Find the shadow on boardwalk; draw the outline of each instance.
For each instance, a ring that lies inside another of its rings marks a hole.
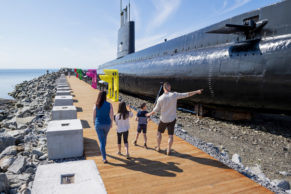
[[[216,160],[211,159],[207,158],[203,158],[191,156],[192,155],[180,153],[174,150],[171,151],[171,156],[176,157],[177,157],[190,160],[196,163],[198,163],[204,165],[212,166],[214,167],[226,169],[231,169],[222,163]]]
[[[84,148],[85,146],[84,153],[85,151],[84,155],[87,157],[99,156],[101,155],[100,148],[98,142],[94,139],[92,139],[84,137]]]
[[[140,171],[149,174],[158,176],[169,177],[176,177],[176,173],[173,172],[175,172],[180,173],[184,171],[178,167],[179,163],[171,162],[163,163],[163,162],[151,160],[143,158],[136,158],[132,157],[129,159],[125,159],[107,154],[107,156],[116,160],[123,162],[122,164],[113,163],[109,161],[109,164],[113,166],[118,166],[126,168],[131,170]]]
[[[179,163],[173,162],[169,162],[165,163],[158,161],[143,158],[139,158],[131,157],[130,159],[126,159],[107,154],[108,157],[112,158],[121,162],[122,162],[122,164],[109,162],[110,165],[123,167],[131,170],[140,171],[149,174],[159,176],[171,177],[175,177],[176,173],[180,173],[184,171],[182,169],[178,167]],[[194,157],[188,154],[183,154],[175,151],[171,151],[171,156],[168,157],[177,157],[190,160],[196,163],[216,167],[218,168],[229,169],[229,168],[220,162],[212,159],[204,158]]]

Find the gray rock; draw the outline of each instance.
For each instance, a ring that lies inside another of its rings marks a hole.
[[[276,179],[272,181],[272,184],[276,186],[285,190],[289,190],[290,189],[290,185],[288,181],[284,180],[280,180]]]
[[[241,164],[241,158],[238,154],[234,154],[232,157],[232,161],[237,164]]]
[[[15,145],[15,140],[17,140],[13,137],[6,134],[0,134],[0,152],[2,152],[6,147],[10,146]]]
[[[11,155],[15,156],[17,153],[17,146],[11,146],[7,147],[4,151],[2,151],[0,155],[0,159],[1,159],[5,156]]]
[[[39,156],[39,160],[43,160],[47,159],[48,155],[46,154],[42,155],[40,158]]]
[[[38,156],[39,157],[43,155],[44,153],[39,149],[33,149],[32,152],[32,154],[34,154]]]
[[[7,156],[3,157],[0,161],[0,168],[4,171],[6,171],[9,167],[14,161],[16,159],[12,156]]]
[[[8,179],[9,179],[10,185],[11,188],[15,188],[20,187],[20,186],[29,182],[31,178],[31,174],[27,173],[23,173],[21,174],[6,174]]]
[[[280,171],[279,174],[284,176],[288,176],[291,175],[291,174],[285,171]]]
[[[26,157],[20,156],[19,156],[8,169],[8,171],[13,173],[18,174],[22,172],[25,168],[26,162]]]
[[[9,182],[7,177],[6,174],[2,173],[0,173],[0,194],[1,192],[8,193],[9,186]]]
[[[260,179],[265,180],[266,178],[265,174],[263,173],[259,165],[258,165],[254,167],[250,167],[250,169],[249,169],[251,173],[252,173],[258,176]]]

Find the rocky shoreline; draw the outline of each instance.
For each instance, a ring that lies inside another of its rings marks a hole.
[[[177,123],[175,129],[175,134],[191,144],[209,154],[229,167],[234,169],[274,192],[277,193],[291,193],[289,181],[291,181],[291,131],[288,124],[291,123],[291,118],[278,115],[260,115],[251,122],[231,122],[218,120],[206,117],[202,118],[198,118],[193,114],[180,111],[177,111]],[[142,99],[125,94],[120,93],[120,100],[127,102],[133,109],[137,109],[141,103],[146,102],[149,110],[153,110],[153,102],[148,100]],[[154,117],[153,121],[158,123],[158,117]]]
[[[16,100],[9,100],[1,99],[0,102],[0,193],[12,193],[30,194],[34,177],[37,166],[41,164],[53,163],[55,161],[49,161],[47,156],[46,135],[45,133],[47,124],[50,119],[51,110],[53,105],[53,101],[56,91],[56,86],[55,81],[60,76],[60,72],[56,72],[54,73],[46,74],[30,81],[24,81],[23,83],[16,85],[15,90],[10,95]]]

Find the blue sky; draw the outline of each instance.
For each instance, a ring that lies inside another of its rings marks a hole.
[[[0,68],[56,68],[65,67],[94,68],[103,63],[115,59],[116,57],[117,32],[120,25],[119,11],[120,7],[120,0],[84,0],[0,0]],[[131,19],[135,20],[136,24],[136,50],[140,50],[158,43],[162,42],[165,38],[170,39],[199,29],[223,20],[235,15],[256,9],[279,1],[281,0],[131,0]],[[129,0],[123,0],[124,6]]]

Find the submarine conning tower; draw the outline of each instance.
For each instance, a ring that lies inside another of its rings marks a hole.
[[[117,58],[120,58],[129,54],[135,52],[135,30],[134,21],[130,21],[130,2],[123,10],[122,5],[122,0],[120,2],[120,19],[121,19],[120,23],[121,23],[120,27],[118,31],[117,53]]]

